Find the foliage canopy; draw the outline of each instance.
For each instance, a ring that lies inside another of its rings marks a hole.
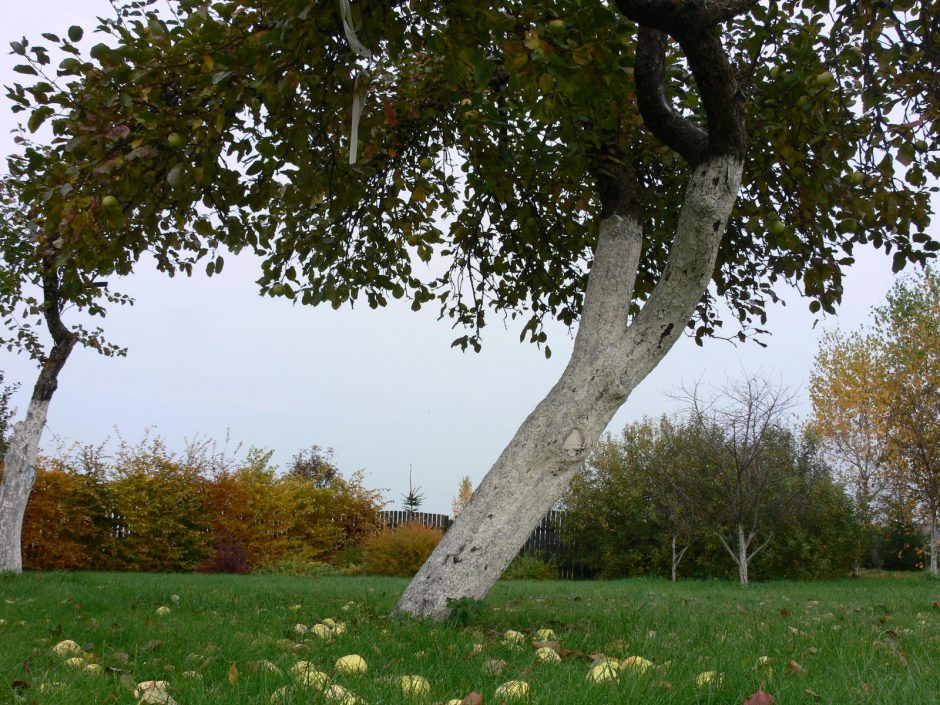
[[[636,28],[615,5],[586,0],[494,0],[488,4],[360,1],[352,6],[357,35],[375,58],[363,60],[350,48],[334,3],[171,0],[172,14],[158,14],[153,0],[126,3],[96,28],[103,40],[84,52],[79,26],[60,36],[47,32],[44,45],[14,42],[24,80],[7,91],[32,132],[50,120],[55,140],[47,150],[22,137],[24,150],[10,160],[17,192],[38,229],[37,252],[55,244],[67,291],[83,291],[86,272],[127,274],[143,252],[151,252],[162,270],[190,272],[201,257],[211,275],[224,267],[222,249],[255,251],[265,260],[259,284],[267,294],[335,307],[364,298],[373,308],[407,296],[415,309],[431,302],[466,331],[454,343],[478,348],[487,312],[525,318],[522,336],[543,344],[545,317],[572,325],[579,315],[606,184],[617,169],[628,164],[640,181],[645,240],[631,309],[636,312],[662,274],[689,171],[684,161],[642,127],[633,79]],[[784,280],[799,285],[814,310],[832,311],[842,296],[842,272],[859,244],[869,243],[893,255],[895,269],[931,258],[939,246],[927,232],[931,212],[929,175],[938,176],[936,48],[931,42],[935,8],[917,2],[867,4],[771,0],[730,21],[723,35],[744,95],[749,130],[743,187],[713,274],[714,291],[706,292],[690,325],[697,339],[718,333],[717,297],[729,303],[742,339],[765,323],[765,306]],[[664,73],[677,109],[697,124],[705,123],[705,110],[677,46],[669,45]],[[365,95],[358,162],[348,164],[352,92]],[[66,57],[55,68],[49,45]]]

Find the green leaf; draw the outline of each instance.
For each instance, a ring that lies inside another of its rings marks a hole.
[[[915,155],[915,149],[913,143],[909,142],[905,142],[899,147],[895,160],[907,167],[913,160]]]
[[[894,254],[892,262],[892,272],[896,274],[902,270],[903,270],[907,263],[907,259],[906,255],[902,252],[899,251]]]
[[[37,76],[38,72],[32,66],[28,65],[19,64],[14,66],[13,69],[17,73]]]
[[[84,34],[83,30],[80,26],[74,25],[69,27],[68,32],[69,39],[74,43],[79,42],[82,38]]]
[[[31,133],[35,133],[44,122],[49,117],[54,113],[53,109],[47,106],[43,106],[33,111],[31,116],[28,121],[27,126]]]

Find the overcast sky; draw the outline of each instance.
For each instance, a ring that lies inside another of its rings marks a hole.
[[[527,415],[558,378],[571,350],[571,336],[562,326],[550,330],[551,361],[532,345],[518,343],[518,327],[503,328],[496,317],[486,330],[483,353],[473,354],[449,348],[456,333],[429,308],[415,314],[400,301],[379,312],[360,305],[354,310],[311,309],[257,296],[257,262],[245,256],[227,258],[222,276],[167,279],[144,269],[116,287],[136,299],[134,307],[114,310],[104,323],[109,339],[130,349],[127,359],[106,359],[84,349],[76,350],[64,371],[51,410],[44,446],[49,452],[59,443],[98,443],[119,434],[134,442],[150,427],[177,450],[194,434],[223,440],[228,429],[233,441],[274,450],[276,461],[284,465],[296,451],[314,444],[334,448],[339,467],[346,473],[364,467],[369,486],[386,488],[397,509],[407,488],[409,465],[426,498],[423,510],[448,513],[460,478],[468,474],[476,485]],[[814,317],[794,290],[779,291],[790,304],[770,310],[768,348],[711,341],[703,349],[684,338],[635,391],[607,429],[615,433],[631,420],[674,411],[678,404],[669,396],[684,382],[720,383],[745,371],[771,373],[799,392],[803,415],[809,411],[805,387],[820,336],[826,328],[855,329],[866,321],[871,307],[881,303],[893,280],[888,256],[864,250],[846,279],[845,302],[837,317],[823,320],[813,329]],[[64,33],[70,23],[92,28],[95,16],[110,12],[106,0],[35,0],[15,3],[3,0],[2,46],[23,36],[38,39],[41,31]],[[0,369],[24,386],[15,401],[22,412],[37,370],[27,359],[2,351]],[[14,149],[9,133],[18,122],[5,98],[0,113],[0,154]],[[12,83],[15,57],[4,53],[0,67],[0,83]],[[83,46],[98,41],[88,31]]]

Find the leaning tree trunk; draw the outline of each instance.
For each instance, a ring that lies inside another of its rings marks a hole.
[[[688,186],[670,257],[659,284],[631,325],[626,322],[643,238],[639,219],[612,215],[602,221],[572,357],[559,381],[521,426],[464,509],[400,598],[397,609],[418,616],[441,618],[449,613],[448,601],[461,598],[482,599],[520,549],[533,527],[564,491],[613,416],[636,385],[653,369],[682,333],[711,278],[719,244],[741,181],[742,158],[728,155],[709,158],[694,169]]]
[[[22,572],[21,534],[25,511],[35,478],[34,465],[42,432],[45,426],[48,406],[48,401],[41,401],[34,398],[30,401],[25,418],[14,425],[14,429],[4,461],[3,479],[0,483],[0,572]]]
[[[691,3],[678,6],[671,0],[615,0],[619,10],[639,26],[635,60],[637,103],[644,124],[657,138],[681,155],[692,167],[674,239],[662,276],[633,322],[627,322],[643,240],[639,180],[632,171],[633,157],[611,148],[612,159],[597,175],[603,215],[572,356],[559,381],[519,428],[465,508],[402,595],[396,609],[413,615],[444,618],[450,599],[482,599],[519,550],[532,528],[563,492],[613,416],[639,382],[654,368],[683,332],[711,280],[720,243],[740,185],[746,142],[743,99],[717,29],[723,21],[748,9],[748,4]],[[708,131],[686,119],[668,100],[665,70],[668,35],[678,40],[692,71],[708,121]],[[608,179],[618,169],[624,173]]]
[[[45,426],[49,404],[58,384],[58,377],[77,340],[77,335],[63,325],[60,317],[61,305],[57,280],[54,274],[47,272],[43,280],[45,310],[44,315],[53,340],[53,346],[41,369],[24,419],[16,423],[4,460],[4,470],[0,486],[0,573],[9,572],[20,573],[22,569],[22,552],[21,541],[23,521],[28,501],[35,479],[35,465],[42,433]]]

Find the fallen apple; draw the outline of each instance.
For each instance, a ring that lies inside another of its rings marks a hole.
[[[495,692],[495,698],[507,700],[522,700],[527,698],[529,694],[529,685],[526,681],[513,680],[505,682],[497,688]]]
[[[335,670],[339,673],[363,673],[367,671],[367,665],[365,660],[360,656],[356,654],[352,654],[339,658],[335,664]]]
[[[419,697],[426,695],[430,692],[430,684],[425,678],[419,675],[406,675],[401,677],[400,682],[402,691],[406,696]]]

